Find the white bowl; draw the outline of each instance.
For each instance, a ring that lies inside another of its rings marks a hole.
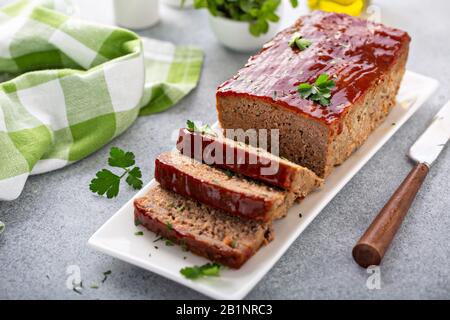
[[[268,32],[257,37],[252,35],[249,30],[249,23],[245,22],[237,21],[226,18],[213,16],[209,13],[209,23],[212,30],[218,40],[225,46],[233,50],[241,52],[247,52],[254,51],[261,48],[263,44],[271,40],[275,35],[279,29],[279,22],[275,23],[270,23]],[[276,12],[280,17],[281,21],[281,16],[280,12]]]
[[[193,4],[194,0],[185,0],[184,6],[182,8],[181,5],[181,0],[161,0],[163,4],[167,5],[171,7],[180,9],[183,8],[189,8],[193,6]]]

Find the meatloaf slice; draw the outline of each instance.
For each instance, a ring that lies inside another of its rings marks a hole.
[[[194,200],[186,198],[167,190],[163,189],[157,184],[144,197],[134,200],[135,212],[135,220],[148,229],[184,247],[194,253],[232,268],[239,268],[244,263],[263,245],[271,241],[273,237],[271,224],[248,220],[229,215],[224,212],[202,204]]]
[[[180,152],[187,156],[214,166],[240,174],[295,193],[297,197],[303,198],[315,189],[321,186],[323,182],[315,173],[308,169],[276,156],[261,148],[256,148],[242,142],[232,140],[224,137],[220,137],[193,131],[183,128],[179,132],[177,147]]]
[[[406,32],[369,21],[341,14],[316,11],[308,15],[302,17],[291,27],[277,34],[274,39],[264,45],[261,51],[249,59],[246,65],[234,76],[219,87],[216,94],[218,117],[222,128],[243,129],[279,129],[280,141],[279,147],[280,155],[312,170],[321,177],[329,175],[333,167],[343,162],[364,142],[372,131],[383,121],[395,104],[395,98],[403,76],[408,55],[410,38]],[[336,85],[332,91],[329,105],[322,105],[301,97],[297,90],[298,85],[302,83],[312,84],[322,74],[328,74]],[[311,45],[304,50],[289,47],[288,42],[295,33],[310,41]]]
[[[267,186],[261,183],[217,169],[185,156],[178,152],[167,152],[159,155],[155,162],[155,178],[162,187],[216,208],[221,209],[231,214],[255,220],[268,221],[285,216],[295,199],[294,194]]]

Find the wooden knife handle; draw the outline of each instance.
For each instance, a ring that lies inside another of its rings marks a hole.
[[[408,211],[430,168],[425,164],[419,162],[412,170],[395,192],[354,247],[352,252],[354,260],[361,266],[365,268],[371,265],[379,265],[386,251],[389,246]]]

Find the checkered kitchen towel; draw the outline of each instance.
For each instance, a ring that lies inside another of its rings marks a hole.
[[[42,173],[60,168],[86,157],[126,130],[135,120],[139,114],[149,114],[162,111],[173,105],[196,86],[200,73],[203,55],[199,48],[176,46],[169,43],[139,37],[134,33],[123,29],[93,24],[64,15],[52,9],[62,5],[58,0],[37,1],[23,0],[0,9],[0,75],[5,82],[0,84],[0,200],[12,200],[19,196],[29,175]]]

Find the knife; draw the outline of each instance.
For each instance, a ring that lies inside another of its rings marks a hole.
[[[354,260],[361,266],[365,268],[372,265],[379,265],[385,253],[408,211],[428,172],[430,167],[437,158],[450,138],[450,100],[437,114],[428,128],[410,149],[409,156],[416,164],[409,174],[395,192],[354,247],[352,253]]]

